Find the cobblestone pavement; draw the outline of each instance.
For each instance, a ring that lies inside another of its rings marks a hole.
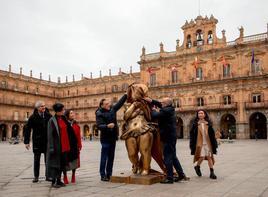
[[[177,147],[177,154],[187,175],[192,179],[188,182],[182,182],[169,185],[155,184],[150,186],[101,182],[98,172],[100,152],[100,145],[98,141],[88,142],[83,142],[83,149],[81,155],[81,167],[77,173],[77,184],[70,184],[63,188],[55,189],[50,187],[50,183],[44,180],[44,164],[42,161],[41,170],[41,175],[39,183],[32,183],[32,177],[33,171],[32,167],[33,161],[33,155],[31,151],[27,151],[22,143],[15,145],[11,145],[7,143],[0,143],[0,153],[1,157],[0,168],[0,197],[17,197],[30,196],[37,197],[45,196],[49,197],[64,196],[64,197],[73,196],[77,197],[82,196],[144,196],[162,196],[166,197],[171,196],[202,196],[209,197],[228,196],[232,197],[241,196],[245,197],[254,196],[268,196],[268,142],[265,140],[239,140],[233,143],[222,143],[219,148],[219,153],[216,157],[215,173],[218,177],[217,181],[208,178],[209,170],[206,162],[203,163],[201,167],[203,174],[201,178],[197,177],[193,169],[192,158],[189,154],[188,141],[184,140],[178,140]],[[117,142],[116,155],[114,167],[114,172],[118,171],[129,171],[131,166],[127,156],[126,150],[123,142]],[[153,161],[152,168],[159,169]]]

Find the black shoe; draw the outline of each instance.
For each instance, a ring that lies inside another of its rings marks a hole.
[[[38,177],[35,177],[32,181],[33,183],[37,183],[39,181]]]
[[[110,180],[106,177],[101,177],[101,181],[108,182]]]
[[[198,165],[194,167],[195,170],[197,175],[200,177],[202,176],[201,170],[200,169],[200,165],[199,167]]]
[[[47,176],[45,180],[49,182],[52,182],[54,180],[52,178],[48,177]]]
[[[173,180],[167,179],[165,179],[159,182],[162,184],[173,184]]]
[[[213,179],[217,179],[217,177],[214,173],[214,169],[212,167],[210,170],[210,178]]]
[[[179,177],[175,177],[173,178],[174,182],[178,182],[184,180],[185,181],[189,181],[190,179],[188,176],[187,178],[185,174],[182,175],[177,176]]]
[[[52,183],[51,186],[51,187],[56,188],[60,188],[61,186],[56,183]]]
[[[60,181],[56,181],[56,184],[60,186],[61,187],[65,187],[66,186],[63,182],[59,180]]]

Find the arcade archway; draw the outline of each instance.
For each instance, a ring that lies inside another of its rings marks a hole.
[[[93,134],[94,137],[98,137],[99,135],[99,131],[96,124],[94,124],[92,128]]]
[[[19,125],[18,124],[14,124],[12,127],[12,133],[11,137],[15,137],[14,138],[18,136],[19,132]]]
[[[231,114],[226,114],[222,116],[220,126],[221,130],[222,138],[227,138],[229,137],[231,139],[235,139],[236,137],[236,121],[235,117]]]
[[[184,137],[183,132],[183,120],[179,117],[178,119],[177,117],[176,126],[176,134],[177,138],[182,139]]]
[[[255,133],[259,139],[267,139],[267,119],[263,113],[257,112],[251,115],[249,119],[250,133],[250,137],[251,139],[255,139]]]
[[[6,141],[7,135],[7,125],[5,124],[1,124],[0,127],[0,141]]]
[[[83,130],[83,134],[84,138],[89,138],[90,136],[89,126],[88,125],[84,125]]]

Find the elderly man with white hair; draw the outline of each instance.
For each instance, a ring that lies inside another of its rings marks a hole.
[[[51,117],[51,115],[48,110],[45,106],[45,103],[42,101],[37,101],[32,115],[29,118],[24,128],[24,143],[27,150],[31,149],[30,143],[31,131],[32,133],[32,148],[34,155],[34,178],[32,182],[35,183],[39,181],[40,161],[41,154],[43,153],[45,162],[46,164],[46,158],[47,136],[47,128],[48,122]],[[49,180],[48,176],[45,180]]]

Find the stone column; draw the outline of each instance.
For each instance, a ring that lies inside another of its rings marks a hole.
[[[20,140],[23,140],[23,126],[25,125],[21,124],[20,123],[19,128],[18,135]]]
[[[12,134],[12,125],[11,124],[7,124],[6,130],[6,134],[7,140],[11,138]]]
[[[236,123],[236,138],[239,139],[248,139],[250,138],[249,123],[243,123],[239,122],[241,123]]]

